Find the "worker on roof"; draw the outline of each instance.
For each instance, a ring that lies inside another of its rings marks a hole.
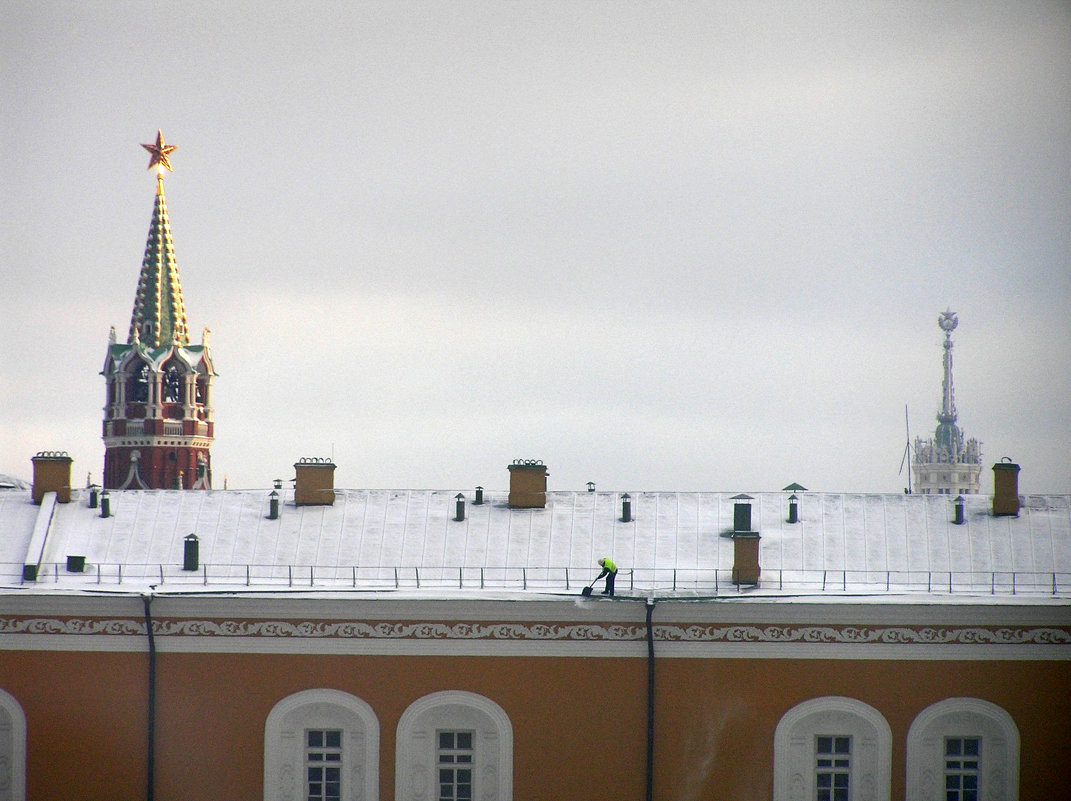
[[[614,585],[618,569],[615,563],[608,557],[604,557],[597,560],[597,563],[602,567],[602,571],[595,581],[597,581],[605,576],[605,588],[602,594],[614,597]]]

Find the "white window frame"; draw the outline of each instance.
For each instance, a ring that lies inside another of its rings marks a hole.
[[[15,697],[0,689],[0,801],[26,801],[26,718],[21,706]]]
[[[510,721],[504,710],[494,701],[474,693],[459,691],[443,691],[424,696],[409,706],[398,721],[397,741],[395,798],[410,801],[434,801],[437,797],[438,731],[474,731],[473,797],[485,801],[512,801],[513,777],[513,733]]]
[[[327,689],[310,689],[293,694],[279,701],[270,712],[265,723],[264,782],[264,801],[303,801],[305,795],[306,730],[342,729],[343,796],[354,801],[374,801],[378,800],[379,736],[379,723],[372,708],[363,700],[342,691]]]
[[[980,797],[1005,801],[1019,801],[1019,733],[1015,722],[1007,712],[993,703],[975,698],[962,697],[945,699],[924,709],[911,724],[907,738],[907,796],[914,801],[944,801],[945,745],[946,737],[978,737],[982,739],[979,771]]]
[[[774,801],[812,801],[816,796],[815,736],[851,736],[852,747],[849,798],[853,801],[890,801],[892,735],[888,722],[878,710],[856,699],[838,696],[827,696],[802,702],[786,712],[777,725],[774,736]]]

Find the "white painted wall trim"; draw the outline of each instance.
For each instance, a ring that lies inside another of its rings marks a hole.
[[[26,801],[26,743],[27,731],[25,714],[16,698],[4,690],[0,690],[0,801]]]
[[[790,709],[779,721],[774,734],[774,801],[806,801],[815,797],[815,772],[814,739],[817,735],[848,735],[852,737],[851,798],[855,801],[889,801],[891,792],[891,758],[892,738],[890,726],[879,711],[858,700],[840,696],[827,696],[806,701]]]
[[[981,797],[998,801],[1017,801],[1019,794],[1019,760],[1020,740],[1017,726],[1009,714],[999,706],[978,698],[958,697],[943,700],[924,709],[912,723],[907,735],[907,788],[909,801],[939,801],[943,798],[944,742],[946,737],[978,736],[982,738],[981,759]]]
[[[504,710],[492,700],[477,694],[461,691],[444,691],[427,695],[411,704],[403,714],[398,724],[395,799],[407,801],[430,801],[436,797],[436,732],[441,729],[475,731],[475,757],[473,797],[485,801],[512,801],[513,783],[513,738],[512,725]]]
[[[367,703],[353,695],[338,690],[317,688],[298,692],[279,701],[270,712],[265,723],[264,782],[264,801],[298,801],[306,797],[303,790],[305,749],[304,734],[306,729],[343,729],[343,797],[349,801],[374,801],[378,800],[379,726],[375,713]]]

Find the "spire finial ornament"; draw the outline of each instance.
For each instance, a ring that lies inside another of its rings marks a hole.
[[[958,326],[958,319],[955,312],[949,308],[945,311],[940,313],[938,321],[940,327],[948,336]]]
[[[176,150],[178,146],[165,144],[161,131],[158,129],[155,144],[141,144],[151,155],[148,170],[156,166],[158,176],[162,177],[164,169],[170,172],[172,169],[169,158],[170,154]]]

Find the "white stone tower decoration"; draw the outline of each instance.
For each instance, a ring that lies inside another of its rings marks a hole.
[[[980,489],[981,457],[980,442],[975,439],[965,439],[963,432],[956,424],[957,418],[953,386],[952,332],[958,325],[957,314],[949,309],[939,314],[938,323],[945,334],[943,362],[942,407],[937,416],[938,423],[934,438],[926,440],[917,438],[914,445],[914,492],[924,494],[977,494]]]

